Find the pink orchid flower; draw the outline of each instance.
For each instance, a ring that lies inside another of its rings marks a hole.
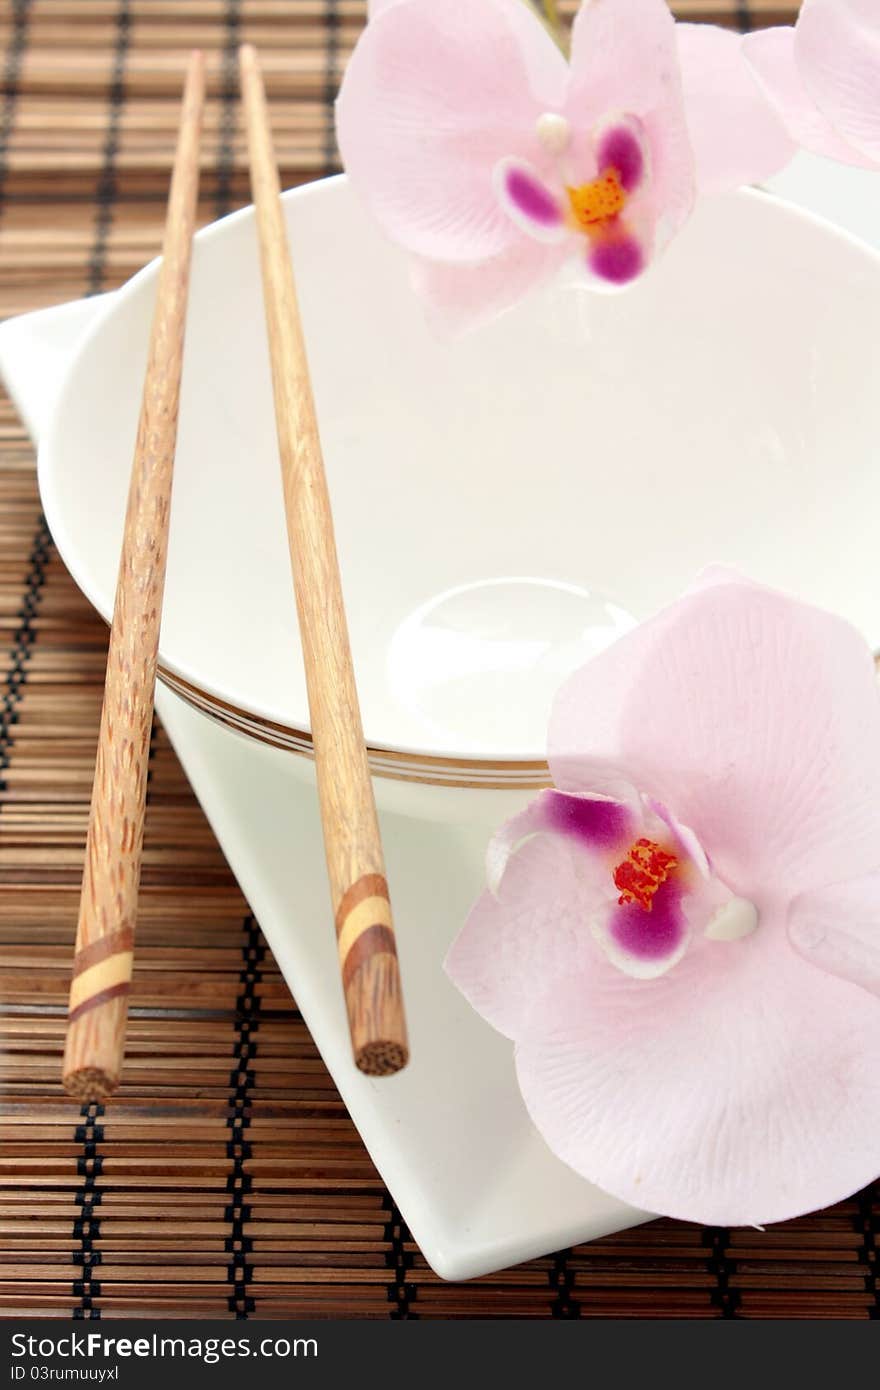
[[[451,323],[479,320],[505,308],[574,257],[595,286],[623,286],[637,278],[689,217],[696,190],[691,133],[698,139],[700,166],[709,187],[727,186],[785,163],[794,147],[745,67],[727,58],[721,65],[730,85],[722,90],[704,77],[730,40],[717,29],[683,37],[681,47],[689,65],[692,106],[686,113],[675,24],[665,0],[586,0],[573,21],[570,64],[524,0],[379,0],[350,61],[337,103],[338,139],[348,177],[386,233],[413,256],[414,282],[426,301]],[[748,117],[730,120],[724,112],[744,100]],[[713,158],[713,133],[727,131]]]
[[[696,183],[701,194],[722,192],[765,180],[783,168],[795,154],[797,146],[776,107],[767,98],[747,60],[741,34],[714,25],[680,23],[675,26],[690,137],[696,163]]]
[[[793,136],[807,150],[854,166],[880,168],[880,5],[877,0],[804,0],[796,25],[757,31],[744,39],[744,51],[769,99],[774,102]]]
[[[446,970],[482,1017],[515,1042],[515,1065],[526,1107],[552,1151],[586,1178],[637,1207],[710,1224],[754,1224],[781,1220],[846,1197],[876,1176],[880,1163],[880,699],[871,653],[858,634],[840,619],[720,571],[706,576],[702,586],[623,638],[568,680],[556,701],[549,734],[554,785],[502,829],[488,850],[488,885],[450,952]]]

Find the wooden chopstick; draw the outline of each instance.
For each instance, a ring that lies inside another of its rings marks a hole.
[[[255,50],[248,44],[240,49],[240,68],[247,124],[251,186],[256,212],[289,545],[307,684],[327,866],[336,925],[338,953],[355,1062],[361,1071],[376,1076],[397,1072],[407,1061],[408,1045],[397,956],[381,842],[357,695],[319,432],[284,218],[263,83]]]
[[[63,1070],[64,1088],[79,1099],[102,1099],[118,1084],[123,1060],[143,839],[147,774],[166,561],[190,263],[199,181],[199,148],[204,97],[204,58],[194,51],[189,62],[183,98],[179,137],[169,194],[163,248],[127,510],[112,624],[77,932]]]

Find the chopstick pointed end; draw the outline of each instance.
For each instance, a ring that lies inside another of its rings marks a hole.
[[[257,51],[253,44],[247,43],[240,46],[239,51],[239,63],[242,75],[259,69],[259,61]]]

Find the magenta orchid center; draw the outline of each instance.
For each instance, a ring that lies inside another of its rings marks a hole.
[[[751,935],[758,927],[758,912],[751,900],[738,896],[718,877],[694,834],[660,804],[636,795],[628,802],[553,790],[543,793],[516,826],[513,840],[507,837],[507,854],[522,832],[558,835],[570,842],[584,883],[584,915],[611,962],[627,974],[650,979],[671,969],[700,935],[712,942],[733,942]]]
[[[543,112],[536,124],[536,134],[542,150],[545,174],[527,162],[516,158],[503,159],[495,170],[496,191],[503,207],[520,228],[539,241],[553,242],[569,238],[586,240],[587,264],[594,275],[608,283],[622,285],[637,277],[645,268],[649,252],[636,228],[645,220],[633,216],[649,183],[648,150],[643,125],[636,116],[625,115],[602,124],[592,135],[592,167],[586,178],[571,155],[572,133],[568,120],[557,113]]]

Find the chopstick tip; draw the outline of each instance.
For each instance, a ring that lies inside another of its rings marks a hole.
[[[203,49],[193,48],[189,53],[186,69],[185,82],[185,90],[191,94],[200,107],[204,97],[205,69],[205,55]]]
[[[243,71],[251,70],[257,66],[257,51],[254,45],[250,43],[245,43],[240,46],[239,51],[239,59],[240,65]]]

